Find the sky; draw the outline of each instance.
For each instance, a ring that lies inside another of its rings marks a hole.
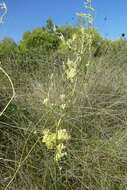
[[[77,21],[76,13],[86,13],[86,9],[84,7],[84,0],[27,0],[4,0],[8,9],[6,16],[4,17],[3,24],[0,25],[0,41],[5,37],[10,37],[14,39],[18,43],[22,38],[22,34],[27,30],[31,31],[35,28],[39,26],[45,26],[47,18],[51,18],[54,24],[60,26],[63,24],[68,24],[75,25]],[[92,6],[97,12],[96,18],[94,22],[94,27],[96,27],[101,35],[106,38],[113,40],[120,38],[121,34],[124,33],[127,35],[127,21],[126,23],[127,15],[127,0],[92,0]],[[2,0],[0,0],[1,4]]]

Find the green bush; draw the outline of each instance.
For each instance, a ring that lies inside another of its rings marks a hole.
[[[60,43],[60,39],[56,36],[56,34],[48,32],[45,31],[45,32],[38,30],[40,31],[36,30],[38,31],[33,31],[26,40],[22,40],[19,45],[21,49],[26,49],[30,50],[28,49],[41,50],[42,52],[43,53],[48,53],[50,52],[58,49]]]

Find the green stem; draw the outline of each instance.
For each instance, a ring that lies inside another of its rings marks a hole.
[[[55,157],[56,159],[57,150],[56,148],[57,144],[58,130],[59,127],[62,120],[62,119],[61,117],[58,121],[57,125],[56,126],[56,135],[55,148]],[[55,160],[54,164],[54,168],[55,180],[55,190],[57,190],[57,167],[56,160]]]
[[[7,185],[4,190],[7,190],[8,188],[11,184],[15,178],[20,169],[23,165],[24,163],[28,158],[30,154],[36,145],[42,137],[39,137],[30,150],[22,162],[20,162],[16,171],[11,179]]]
[[[2,67],[0,67],[0,70],[5,74],[9,81],[11,85],[12,89],[12,96],[10,100],[0,114],[1,117],[5,111],[13,99],[15,95],[15,91],[14,86],[11,79],[7,73],[6,73]]]

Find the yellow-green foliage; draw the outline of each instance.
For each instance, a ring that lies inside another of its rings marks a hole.
[[[6,58],[10,56],[11,58],[11,56],[15,50],[17,46],[13,39],[9,38],[10,37],[5,37],[4,39],[0,41],[0,57],[3,61],[5,57]]]
[[[59,48],[60,40],[54,33],[42,28],[43,27],[38,27],[36,28],[31,32],[28,30],[25,32],[24,33],[22,37],[22,40],[20,41],[19,48],[21,51],[30,51],[28,50],[41,51],[43,53],[49,53],[53,51],[57,50],[58,46]]]
[[[27,40],[31,34],[32,33],[28,30],[27,30],[23,33],[22,38],[22,40]]]
[[[117,39],[117,40],[112,41],[111,46],[112,44],[112,49],[113,53],[116,53],[122,50],[123,50],[127,49],[127,42],[125,40],[121,39]]]

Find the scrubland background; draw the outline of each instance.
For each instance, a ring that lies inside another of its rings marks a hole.
[[[75,26],[65,25],[56,28],[56,32],[53,31],[53,24],[51,19],[48,19],[46,27],[41,27],[35,28],[31,33],[29,30],[25,31],[20,42],[17,45],[12,38],[7,37],[0,41],[0,57],[1,67],[5,69],[12,81],[16,92],[16,96],[2,116],[0,118],[0,190],[4,189],[15,173],[20,161],[24,160],[22,166],[18,171],[14,179],[8,188],[10,190],[51,190],[55,189],[62,190],[127,190],[127,41],[123,38],[113,41],[105,39],[98,33],[97,29],[92,30],[92,40],[90,62],[88,68],[89,52],[87,46],[88,42],[86,37],[84,44],[84,53],[81,57],[76,78],[75,86],[69,84],[63,76],[63,64],[66,64],[68,59],[75,60],[75,54],[60,38],[60,33],[64,36],[65,42],[72,39],[74,34],[80,37],[80,24]],[[59,98],[60,94],[66,94],[66,101],[69,105],[64,110],[64,117],[62,118],[61,127],[67,130],[71,137],[66,146],[67,155],[58,164],[56,180],[54,174],[54,169],[53,150],[48,150],[42,140],[42,132],[43,128],[51,129],[55,128],[55,124],[61,113],[61,109],[59,106]],[[0,76],[0,111],[2,111],[12,94],[12,89],[5,75],[1,71]],[[43,101],[49,95],[50,101],[48,106],[44,105]],[[84,33],[89,35],[89,30],[84,27]],[[80,46],[80,41],[77,36],[77,47]],[[74,88],[74,96],[70,98]],[[54,106],[51,110],[51,105],[56,105]]]

